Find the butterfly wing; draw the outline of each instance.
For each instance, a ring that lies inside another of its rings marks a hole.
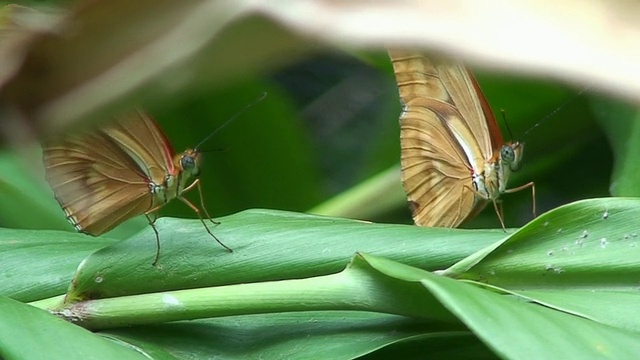
[[[475,196],[471,188],[472,180],[471,173],[466,164],[466,157],[445,126],[441,117],[431,109],[433,104],[416,99],[408,104],[409,110],[406,111],[401,119],[401,163],[403,183],[412,210],[415,223],[422,226],[433,226],[454,227],[458,225],[468,217],[474,208]]]
[[[155,141],[162,141],[164,135],[151,119],[140,113],[127,115],[100,129],[88,132],[81,132],[67,136],[46,141],[43,146],[43,155],[47,180],[50,184],[58,201],[70,220],[78,230],[95,235],[99,235],[110,230],[124,221],[147,211],[153,207],[153,196],[150,191],[151,180],[160,184],[172,162],[166,160],[165,151],[171,151],[168,144],[154,151]]]
[[[448,63],[444,62],[437,65],[438,70],[444,86],[447,90],[450,97],[451,103],[455,105],[461,115],[460,120],[466,130],[469,130],[465,134],[475,140],[478,147],[474,150],[483,156],[476,160],[479,165],[491,160],[494,154],[495,147],[492,141],[492,136],[499,137],[493,141],[502,143],[501,135],[489,106],[479,88],[475,79],[464,67],[456,63]]]
[[[413,217],[416,224],[424,226],[434,226],[455,227],[481,209],[486,203],[477,199],[472,188],[473,184],[472,175],[483,173],[486,148],[492,149],[486,126],[476,124],[484,121],[482,113],[476,114],[474,101],[465,98],[473,95],[464,85],[464,81],[469,80],[468,74],[461,66],[441,64],[436,65],[423,56],[418,54],[390,51],[401,99],[404,105],[404,110],[401,119],[401,161],[403,184],[413,211]],[[466,75],[461,78],[462,83],[455,82],[458,74]],[[475,131],[482,132],[480,138],[476,137]]]
[[[172,158],[174,153],[169,141],[153,119],[148,114],[138,111],[136,111],[120,117],[109,126],[101,130],[111,139],[133,160],[144,173],[146,177],[152,180],[157,184],[163,183],[166,174],[174,174],[175,171]]]

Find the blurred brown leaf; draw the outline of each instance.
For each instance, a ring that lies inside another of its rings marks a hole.
[[[59,131],[85,118],[102,118],[153,98],[161,98],[188,87],[207,85],[222,86],[227,82],[249,74],[261,68],[272,67],[308,48],[278,25],[258,17],[251,17],[251,1],[213,1],[191,0],[178,2],[165,0],[141,0],[133,2],[124,0],[86,2],[71,11],[65,22],[52,31],[33,31],[28,42],[23,42],[26,48],[21,64],[14,72],[6,71],[0,79],[0,110],[4,118],[14,119],[14,126],[8,130],[12,133],[25,126],[15,126],[16,122],[27,122],[39,132]]]
[[[55,27],[55,31],[35,31],[19,51],[1,54],[0,64],[0,112],[4,118],[28,120],[37,131],[58,131],[82,119],[104,117],[136,104],[157,99],[197,86],[223,86],[236,79],[294,61],[319,46],[382,50],[384,46],[421,48],[461,57],[466,61],[492,68],[550,76],[582,86],[593,86],[633,100],[640,99],[640,29],[634,15],[639,13],[640,3],[626,1],[576,1],[551,2],[540,0],[511,2],[488,0],[481,3],[472,0],[440,1],[431,0],[333,1],[184,0],[179,2],[166,0],[93,0],[72,9],[62,25]]]
[[[378,49],[382,46],[420,48],[434,50],[461,57],[466,61],[489,68],[554,77],[583,86],[590,85],[635,100],[640,100],[640,25],[636,18],[640,11],[640,3],[626,0],[600,1],[569,0],[560,2],[543,0],[512,1],[490,0],[479,2],[472,0],[393,0],[372,2],[360,1],[300,1],[271,3],[263,9],[278,20],[306,35],[344,46]]]

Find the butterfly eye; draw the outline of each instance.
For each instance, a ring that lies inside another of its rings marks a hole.
[[[182,156],[180,162],[182,168],[186,171],[188,171],[192,169],[195,165],[195,161],[193,158],[193,157],[185,155],[186,156]]]
[[[502,147],[500,155],[501,155],[502,160],[508,164],[510,164],[514,162],[515,158],[515,152],[513,148],[509,146],[506,145]]]
[[[182,168],[185,172],[189,173],[194,176],[198,176],[200,172],[195,159],[193,156],[187,155],[183,155],[180,160],[180,164]]]
[[[503,162],[513,171],[518,171],[520,167],[520,161],[516,159],[516,151],[513,146],[504,145],[501,150],[500,155]]]

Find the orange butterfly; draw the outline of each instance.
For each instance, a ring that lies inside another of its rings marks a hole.
[[[469,71],[459,64],[430,60],[424,56],[413,52],[389,51],[398,85],[403,111],[400,119],[401,129],[401,162],[403,185],[408,197],[415,223],[424,226],[455,227],[478,213],[490,200],[493,204],[501,224],[505,228],[504,221],[496,201],[502,193],[510,193],[531,187],[534,199],[533,210],[535,217],[535,186],[533,182],[508,190],[507,183],[511,173],[519,169],[524,144],[517,142],[504,143],[495,119],[476,81]]]
[[[106,232],[130,218],[144,214],[155,232],[157,244],[157,249],[153,266],[158,262],[160,249],[159,235],[150,216],[174,198],[178,198],[196,212],[208,233],[229,252],[233,251],[214,236],[204,221],[199,209],[184,197],[183,193],[197,187],[200,195],[202,211],[213,223],[202,201],[202,192],[199,179],[201,156],[197,149],[189,149],[175,156],[170,143],[155,121],[145,113],[137,111],[125,115],[105,126],[96,130],[73,133],[68,136],[46,140],[43,146],[43,155],[47,179],[68,219],[78,231],[97,236]]]

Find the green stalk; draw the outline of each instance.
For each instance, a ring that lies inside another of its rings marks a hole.
[[[431,312],[424,303],[414,303],[411,299],[419,298],[418,291],[424,295],[422,287],[395,286],[395,282],[380,274],[360,267],[349,267],[340,273],[304,279],[264,282],[146,294],[114,298],[91,300],[74,303],[53,311],[57,315],[88,329],[100,329],[174,321],[237,315],[300,311],[359,310],[413,316],[423,316]]]

